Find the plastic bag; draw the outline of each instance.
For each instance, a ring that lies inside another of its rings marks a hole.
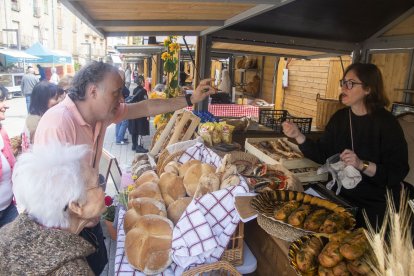
[[[229,125],[224,122],[220,122],[220,123],[222,126],[222,142],[223,142],[227,144],[232,144],[232,135],[235,127],[231,125]]]

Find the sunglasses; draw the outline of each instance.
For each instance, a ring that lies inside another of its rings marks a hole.
[[[354,86],[355,85],[363,85],[363,83],[361,82],[356,82],[349,80],[342,79],[338,82],[340,82],[340,87],[346,86],[345,87],[349,90],[351,90]]]

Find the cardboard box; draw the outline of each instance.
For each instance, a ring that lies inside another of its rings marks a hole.
[[[251,143],[258,143],[264,141],[275,141],[279,139],[283,140],[296,152],[300,153],[299,147],[295,144],[290,142],[287,138],[247,138],[245,142],[245,150],[255,156],[264,163],[273,165],[278,164],[283,165],[287,170],[291,169],[308,168],[310,167],[315,168],[319,168],[321,165],[307,158],[287,159],[282,158],[278,161],[265,153]],[[319,181],[328,181],[328,174],[317,175],[315,170],[310,172],[295,173],[295,177],[296,175],[302,183],[312,182]]]

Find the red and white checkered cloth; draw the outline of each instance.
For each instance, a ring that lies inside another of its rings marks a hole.
[[[246,193],[248,190],[247,184],[244,178],[240,176],[240,185],[236,186],[232,186],[225,189],[210,193],[192,201],[183,214],[173,231],[173,240],[172,244],[173,256],[173,263],[161,275],[181,275],[183,271],[199,264],[210,263],[215,262],[220,259],[226,247],[240,220],[234,205],[234,195],[242,193]],[[125,211],[121,209],[119,212],[118,225],[117,246],[115,260],[115,275],[145,275],[131,268],[128,262],[124,251],[125,236],[123,225]],[[195,145],[187,149],[179,159],[178,162],[183,163],[192,159],[196,159],[213,165],[217,167],[221,166],[221,158],[216,154],[201,143]]]
[[[175,270],[176,275],[180,275],[183,271],[191,266],[195,266],[199,264],[210,263],[218,261],[223,253],[240,220],[240,218],[234,206],[234,195],[241,193],[245,193],[248,191],[247,184],[244,178],[240,176],[240,185],[234,186],[207,194],[192,201],[176,225],[173,231],[173,240],[172,244],[173,252],[173,260],[177,266]],[[183,163],[191,159],[197,159],[205,163],[211,164],[217,167],[221,166],[221,158],[216,154],[201,143],[199,143],[188,149],[177,161]]]
[[[217,117],[247,117],[245,116],[257,118],[259,117],[259,107],[257,106],[248,105],[226,104],[209,104],[208,109],[208,111]],[[192,110],[192,107],[187,107],[188,110]]]

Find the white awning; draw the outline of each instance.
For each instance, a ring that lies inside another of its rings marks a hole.
[[[120,55],[111,55],[111,57],[113,64],[121,64],[123,63],[119,56]]]
[[[0,49],[0,54],[2,54],[15,58],[19,58],[29,60],[34,60],[39,59],[38,57],[25,53],[26,52],[10,49]]]

